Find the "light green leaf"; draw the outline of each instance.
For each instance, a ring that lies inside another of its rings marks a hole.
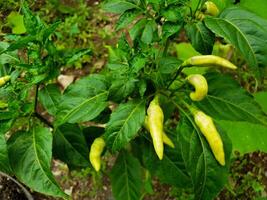
[[[31,131],[27,132],[22,131],[14,134],[11,137],[8,141],[8,150],[10,162],[12,168],[14,173],[19,180],[29,187],[35,191],[48,195],[64,198],[68,197],[60,188],[56,182],[51,171],[50,167],[52,156],[52,135],[48,128],[40,127],[36,126],[31,129]]]
[[[223,128],[227,133],[232,142],[233,146],[233,152],[236,151],[240,152],[242,154],[248,153],[256,151],[261,151],[267,153],[267,127],[257,124],[255,124],[247,122],[238,122],[222,120],[217,121]]]
[[[112,113],[106,129],[105,136],[108,146],[114,151],[120,150],[122,148],[131,140],[136,136],[144,121],[145,117],[145,102],[143,101],[131,101],[124,104],[120,104],[116,110]]]
[[[26,32],[26,28],[25,28],[23,20],[23,16],[16,12],[13,11],[8,15],[7,20],[8,24],[10,25],[12,29],[12,33],[17,34],[22,34]]]
[[[266,9],[267,11],[267,5],[265,0],[252,0],[254,1],[248,0],[244,0],[240,1],[239,5],[244,8],[251,11],[252,12],[258,15],[259,16],[264,18],[267,19],[267,14]]]
[[[67,164],[71,167],[85,167],[89,166],[89,162],[88,158],[89,152],[84,135],[80,128],[77,124],[64,124],[56,129],[56,131],[53,135],[53,155]]]
[[[138,6],[128,1],[124,0],[112,0],[107,2],[102,5],[102,9],[106,11],[107,12],[115,13],[117,14],[121,14],[128,10],[135,8],[139,8]]]
[[[261,92],[257,92],[259,93],[254,94],[255,99],[257,102],[261,107],[266,114],[267,112],[267,92],[263,91]]]
[[[137,159],[135,158],[130,154],[124,151],[122,151],[118,156],[118,157],[114,166],[113,167],[110,175],[113,194],[116,200],[140,200],[141,194],[142,185],[141,170],[141,166]]]

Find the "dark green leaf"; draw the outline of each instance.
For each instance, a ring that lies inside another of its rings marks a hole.
[[[41,127],[34,127],[28,132],[21,131],[14,134],[12,136],[8,141],[8,152],[11,166],[14,173],[19,180],[32,189],[36,191],[44,194],[53,196],[58,197],[67,198],[67,195],[63,192],[61,190],[53,176],[50,167],[52,156],[52,135],[48,128]]]
[[[135,101],[131,101],[124,104],[120,104],[112,114],[110,119],[107,125],[105,136],[108,145],[112,150],[113,151],[119,150],[122,148],[131,140],[136,136],[144,121],[145,117],[145,103],[144,101],[140,101],[134,102]]]
[[[43,37],[43,42],[44,42],[48,39],[51,34],[55,32],[56,29],[60,23],[61,22],[56,22],[52,24],[47,28],[46,28],[42,31]]]
[[[162,36],[164,40],[165,40],[171,36],[172,36],[176,34],[181,30],[182,26],[181,24],[178,24],[170,22],[165,22],[162,27]]]
[[[8,154],[7,147],[6,143],[5,136],[4,134],[0,134],[0,171],[4,172],[5,173],[10,174],[12,171],[10,166]]]
[[[186,112],[182,111],[183,112],[182,117],[177,128],[178,140],[182,152],[182,156],[185,163],[186,169],[189,172],[193,186],[195,195],[195,199],[202,200],[213,200],[223,187],[227,181],[230,162],[231,146],[230,140],[224,132],[217,126],[217,129],[219,132],[223,141],[226,162],[226,166],[222,166],[216,161],[206,140],[194,123],[191,118]]]
[[[178,59],[174,57],[162,57],[159,61],[159,69],[160,73],[165,74],[172,74],[177,71],[177,70],[182,62]]]
[[[16,41],[10,44],[10,45],[7,49],[6,51],[13,51],[19,49],[24,48],[31,42],[32,42],[36,41],[36,37],[34,36],[29,35],[29,36],[22,37]]]
[[[164,148],[164,153],[163,160],[159,160],[157,156],[156,155],[152,142],[146,142],[141,146],[141,150],[140,154],[142,155],[142,159],[146,168],[154,175],[158,177],[162,183],[164,183],[172,185],[178,187],[190,187],[191,185],[190,179],[188,175],[185,170],[184,162],[182,158],[178,143],[176,143],[174,139],[173,141],[175,144],[176,148],[174,149],[170,148],[165,145]],[[148,137],[149,133],[145,133]]]
[[[149,44],[153,41],[153,37],[154,33],[157,29],[157,24],[155,23],[156,22],[151,20],[147,22],[144,29],[141,37],[141,41],[147,44]]]
[[[118,157],[114,166],[113,167],[110,175],[111,179],[112,190],[115,198],[117,200],[140,200],[141,194],[142,185],[141,170],[141,166],[137,159],[135,158],[130,154],[124,151],[122,151],[118,156]]]
[[[144,28],[147,22],[147,20],[145,19],[140,19],[139,21],[134,24],[134,25],[129,31],[130,36],[132,40],[135,40],[137,36],[139,36]]]
[[[116,30],[120,30],[120,29],[124,28],[134,21],[135,18],[139,15],[140,15],[140,10],[136,9],[132,10],[129,10],[123,13],[120,17],[116,24]]]
[[[27,32],[28,33],[32,34],[36,34],[41,26],[43,26],[43,25],[40,21],[40,19],[33,15],[33,14],[30,10],[28,6],[25,3],[22,7],[22,11],[24,16],[24,24],[26,28]]]
[[[215,35],[205,26],[203,22],[196,22],[198,23],[188,24],[185,27],[186,33],[193,46],[196,50],[202,54],[211,54],[211,52],[212,52],[215,39]]]
[[[134,91],[135,87],[136,81],[137,80],[129,78],[131,79],[124,79],[122,80],[118,79],[112,82],[112,84],[109,90],[110,98],[111,99],[115,101],[120,101],[131,94]]]
[[[56,131],[53,136],[53,155],[67,164],[71,167],[85,167],[89,166],[89,163],[88,158],[89,152],[85,138],[80,128],[77,124],[64,124],[56,129]]]
[[[48,112],[49,114],[54,115],[55,115],[57,111],[57,107],[59,103],[61,100],[61,93],[59,87],[55,84],[49,84],[40,90],[39,94],[39,98],[40,102]]]
[[[226,9],[221,13],[220,18],[213,18],[209,17],[205,18],[205,23],[209,29],[218,35],[224,38],[238,49],[247,61],[249,65],[254,71],[258,75],[258,66],[267,66],[267,57],[265,56],[267,53],[267,47],[263,41],[267,41],[267,34],[266,36],[267,28],[267,21],[248,11],[237,7],[232,7]]]
[[[134,57],[131,63],[131,72],[133,73],[137,73],[143,68],[144,68],[147,61],[147,59],[139,55],[138,55]]]

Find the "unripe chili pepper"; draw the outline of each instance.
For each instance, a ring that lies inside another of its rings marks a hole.
[[[216,5],[216,4],[211,1],[206,1],[208,2],[205,2],[204,6],[205,14],[207,14],[213,16],[217,16],[219,14],[219,10]]]
[[[103,138],[99,137],[97,138],[93,141],[93,142],[91,146],[89,155],[89,159],[92,165],[96,171],[99,171],[101,167],[101,155],[103,151],[105,146],[105,142]]]
[[[148,125],[153,143],[155,151],[160,160],[162,160],[163,156],[164,149],[163,140],[163,125],[164,117],[163,112],[160,106],[158,101],[158,97],[156,96],[150,103],[150,104],[147,110],[148,120]]]
[[[225,157],[222,139],[221,139],[220,135],[217,130],[211,117],[207,115],[203,112],[198,110],[194,110],[196,111],[193,111],[194,119],[195,122],[198,127],[203,135],[204,135],[217,161],[223,166],[225,165]]]
[[[9,81],[11,77],[8,75],[6,76],[4,76],[0,78],[0,87],[4,85],[5,83]]]
[[[204,99],[208,92],[208,85],[206,80],[205,77],[199,74],[192,74],[187,77],[188,82],[195,87],[195,91],[190,93],[190,98],[194,101],[202,101],[200,100]]]
[[[163,131],[163,143],[164,143],[172,148],[175,148],[175,146],[171,139],[169,138],[167,134]],[[148,118],[146,115],[145,119],[144,126],[148,132],[150,132],[148,124]]]
[[[188,59],[183,62],[182,66],[194,66],[211,65],[220,66],[226,68],[233,69],[233,70],[238,68],[232,63],[225,59],[218,56],[210,55],[203,55],[199,56],[194,56]]]

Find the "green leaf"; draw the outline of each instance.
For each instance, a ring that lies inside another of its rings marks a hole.
[[[134,21],[135,20],[137,16],[139,16],[141,12],[140,11],[140,10],[135,9],[133,10],[128,10],[121,15],[116,24],[116,29],[117,31],[124,28]]]
[[[162,57],[159,61],[159,72],[163,74],[172,74],[176,72],[178,70],[179,66],[182,62],[178,59],[174,57]]]
[[[99,75],[91,75],[81,79],[68,87],[64,93],[56,115],[56,124],[59,125],[67,122],[70,123],[75,123],[88,121],[93,119],[99,115],[107,106],[107,101],[108,93],[106,89],[106,84],[103,76]]]
[[[185,170],[185,166],[184,163],[178,143],[174,140],[172,140],[175,144],[176,148],[175,149],[169,148],[169,147],[165,145],[164,148],[164,155],[162,160],[159,160],[156,154],[153,146],[152,141],[143,143],[137,143],[137,145],[133,147],[136,148],[140,148],[140,152],[138,153],[142,156],[142,160],[145,166],[151,173],[153,175],[157,176],[162,183],[169,184],[176,187],[181,187],[185,188],[191,186],[191,181],[189,176]],[[146,136],[150,135],[146,132]]]
[[[53,154],[54,156],[67,164],[72,168],[73,167],[87,167],[89,166],[89,162],[88,158],[89,152],[85,138],[82,131],[78,125],[76,124],[64,124],[56,129],[56,131],[53,136]]]
[[[141,195],[142,183],[141,170],[141,166],[137,159],[135,158],[130,154],[124,151],[122,151],[118,156],[115,165],[114,165],[110,174],[112,190],[114,196],[116,200],[140,200]]]
[[[41,33],[43,38],[43,40],[44,44],[46,40],[48,40],[50,35],[53,34],[61,22],[57,21],[59,22],[56,22],[48,26],[47,28],[43,29]]]
[[[134,73],[138,73],[139,71],[145,67],[147,60],[147,58],[142,57],[144,56],[138,55],[134,57],[131,63],[131,72]]]
[[[165,22],[162,27],[162,36],[164,40],[165,40],[170,37],[176,34],[181,30],[182,26],[183,25],[175,23],[169,22]]]
[[[147,44],[150,44],[153,40],[153,35],[154,33],[157,29],[157,24],[155,23],[156,22],[151,20],[147,22],[144,29],[141,37],[141,41]]]
[[[267,126],[267,117],[263,112],[260,107],[250,94],[243,89],[238,83],[229,76],[216,73],[210,73],[205,76],[209,86],[208,95],[200,103],[196,103],[198,107],[206,113],[214,118],[219,120],[244,121],[265,125]]]
[[[105,3],[102,5],[102,9],[106,11],[107,12],[115,13],[117,14],[121,14],[128,10],[135,8],[139,8],[138,6],[128,1],[124,0],[112,0]]]
[[[11,167],[10,166],[8,154],[7,147],[6,143],[5,136],[4,134],[0,134],[0,171],[1,171],[8,174],[12,173]]]
[[[265,56],[267,53],[267,47],[263,41],[267,41],[267,21],[248,11],[237,7],[232,7],[226,9],[221,13],[220,18],[216,18],[206,17],[205,22],[206,26],[218,35],[222,37],[238,49],[243,56],[247,61],[252,70],[253,69],[256,74],[258,74],[258,66],[267,66],[267,57]]]
[[[170,7],[167,9],[162,11],[162,16],[168,21],[173,22],[177,22],[182,20],[182,16],[180,12],[182,10],[178,7]]]
[[[17,51],[14,51],[14,52],[0,53],[0,66],[3,66],[5,64],[15,64],[19,62],[18,56],[17,55]],[[0,52],[4,51],[8,48],[9,44],[5,42],[0,42]]]
[[[18,179],[33,190],[44,194],[53,196],[58,197],[67,198],[67,195],[63,192],[61,190],[53,176],[50,169],[52,167],[50,166],[52,157],[52,135],[49,129],[43,127],[35,126],[29,132],[21,131],[14,134],[11,137],[8,141],[8,150],[10,162],[12,168],[14,173]]]
[[[263,91],[261,92],[257,92],[255,95],[254,93],[254,97],[257,102],[261,107],[266,114],[267,112],[267,92]]]
[[[112,150],[113,151],[119,150],[122,148],[131,140],[136,136],[139,130],[144,122],[145,116],[145,102],[143,101],[131,101],[124,104],[120,104],[116,110],[112,113],[105,132],[105,137],[108,145]]]
[[[13,51],[18,49],[25,48],[27,46],[28,46],[29,43],[36,41],[36,37],[34,36],[29,35],[29,36],[22,37],[16,41],[10,44],[10,46],[5,50],[8,51]]]
[[[43,25],[38,17],[34,16],[32,12],[31,12],[29,8],[25,3],[24,5],[23,3],[22,10],[24,17],[24,24],[26,28],[27,32],[28,33],[33,35],[37,33],[38,33],[38,32]]]
[[[219,120],[218,122],[223,128],[227,133],[232,142],[233,146],[233,152],[236,151],[240,152],[242,154],[258,151],[261,151],[267,153],[267,127],[257,124],[255,124],[247,122],[237,122],[233,121]]]
[[[39,91],[39,98],[40,102],[48,112],[48,113],[52,115],[56,115],[57,111],[58,104],[60,103],[61,99],[61,93],[59,87],[55,84],[50,84],[46,86]]]
[[[266,9],[267,11],[267,5],[265,0],[252,0],[254,1],[248,0],[243,0],[237,5],[239,5],[244,8],[251,11],[252,12],[263,18],[267,19],[267,14]]]
[[[134,25],[129,31],[130,36],[132,40],[135,40],[141,33],[145,26],[147,22],[147,20],[145,19],[140,19],[139,21],[134,24]]]
[[[196,50],[202,54],[211,54],[211,52],[212,52],[215,39],[215,35],[205,26],[203,22],[196,22],[198,23],[188,24],[185,27],[186,33],[193,46]]]
[[[111,95],[109,97],[111,100],[118,101],[116,102],[120,101],[128,96],[134,91],[135,87],[137,81],[135,79],[131,78],[127,78],[125,79],[117,79],[114,81],[113,81],[111,86],[109,90],[109,94]]]
[[[200,200],[213,200],[223,187],[227,181],[230,162],[231,146],[230,140],[224,132],[217,126],[217,129],[219,132],[223,141],[226,162],[226,166],[221,166],[214,157],[208,144],[206,140],[193,121],[189,115],[184,111],[182,111],[182,117],[177,128],[178,140],[182,152],[182,156],[185,163],[186,169],[190,175],[194,190],[195,195],[195,199]]]
[[[12,29],[12,33],[17,34],[22,34],[26,32],[26,28],[25,28],[23,20],[23,16],[16,12],[13,11],[8,15],[7,20],[8,24],[10,25]]]
[[[78,60],[79,59],[83,56],[91,52],[91,50],[89,49],[80,49],[82,50],[75,51],[73,55],[67,58],[66,59],[66,64],[71,64]]]

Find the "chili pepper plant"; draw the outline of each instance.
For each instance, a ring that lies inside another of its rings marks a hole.
[[[215,198],[228,182],[229,169],[233,150],[259,150],[266,151],[267,132],[260,134],[256,139],[243,129],[247,125],[266,128],[267,122],[266,113],[250,92],[252,87],[253,92],[263,89],[267,62],[267,22],[252,12],[235,5],[229,1],[212,0],[207,4],[205,0],[110,0],[102,2],[102,10],[119,16],[114,30],[120,36],[115,46],[107,46],[109,55],[106,65],[100,72],[79,78],[64,90],[55,82],[63,67],[74,62],[85,54],[91,55],[91,49],[74,49],[70,50],[57,48],[53,41],[53,36],[60,22],[46,24],[24,4],[22,8],[24,34],[6,34],[0,44],[0,77],[11,76],[0,88],[0,99],[1,103],[0,114],[0,170],[5,173],[14,176],[21,182],[33,190],[44,194],[67,199],[72,198],[65,193],[56,181],[51,171],[51,159],[58,159],[67,164],[70,170],[92,167],[89,158],[89,154],[93,141],[97,138],[101,138],[101,147],[93,155],[93,165],[97,167],[98,173],[103,173],[103,161],[100,154],[116,157],[116,161],[108,173],[111,183],[114,200],[138,200],[151,191],[147,187],[152,184],[151,179],[155,177],[162,183],[181,188],[192,189],[196,200],[210,200]],[[216,159],[212,148],[217,146],[201,132],[209,132],[209,126],[199,126],[202,122],[194,120],[192,109],[198,110],[210,117],[208,121],[213,121],[221,146],[219,152],[224,154],[220,164]],[[191,55],[184,58],[174,53],[174,48],[185,36],[198,55],[216,55],[225,59],[222,63],[219,57],[206,59],[203,57],[195,64]],[[151,112],[147,113],[149,105],[155,97],[162,111],[161,120]],[[239,123],[240,130],[234,136],[227,124],[229,121]],[[160,139],[163,155],[157,156],[152,141]],[[251,79],[251,87],[245,89],[240,84],[243,77],[248,74]],[[201,74],[202,81],[191,84],[187,76]],[[170,146],[162,143],[163,132],[168,137]],[[200,87],[204,93],[190,98]],[[145,119],[147,114],[149,127],[145,129]],[[229,64],[238,67],[227,68]],[[161,129],[156,137],[157,128]]]

